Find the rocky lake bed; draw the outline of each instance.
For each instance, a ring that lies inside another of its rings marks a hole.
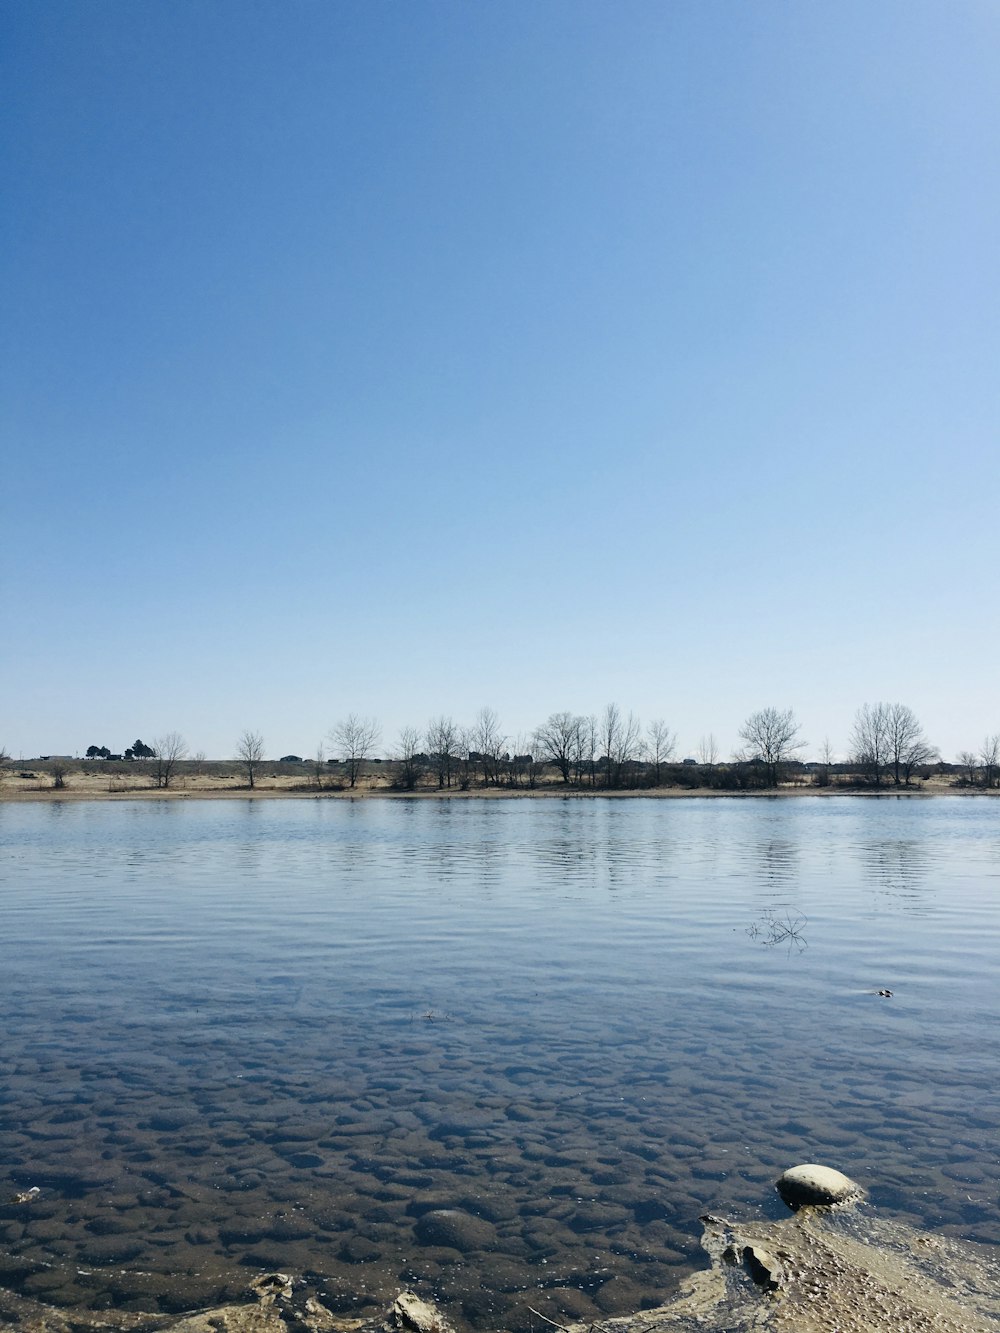
[[[252,805],[7,807],[0,817],[7,846],[6,921],[0,1280],[8,1301],[34,1303],[74,1321],[174,1321],[198,1311],[259,1306],[249,1284],[278,1271],[294,1277],[292,1304],[271,1301],[268,1318],[301,1319],[307,1297],[332,1320],[377,1322],[404,1289],[460,1330],[542,1329],[641,1317],[675,1301],[716,1256],[703,1216],[738,1219],[738,1228],[791,1230],[774,1182],[791,1163],[836,1163],[867,1193],[856,1216],[915,1235],[989,1255],[998,1242],[996,912],[990,889],[1000,860],[991,803],[866,805],[628,802],[430,805]],[[743,1284],[742,1261],[723,1276]]]

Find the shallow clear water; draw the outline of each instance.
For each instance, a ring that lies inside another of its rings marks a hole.
[[[982,799],[567,800],[141,802],[0,805],[3,1041],[0,1190],[42,1189],[34,1203],[0,1207],[0,1283],[56,1303],[172,1310],[238,1295],[259,1267],[305,1273],[332,1308],[361,1311],[406,1285],[445,1302],[452,1318],[476,1327],[528,1327],[528,1306],[562,1322],[660,1302],[699,1260],[700,1212],[779,1217],[772,1179],[795,1161],[824,1160],[859,1179],[885,1214],[989,1242],[997,1241],[1000,1026],[1000,803]]]

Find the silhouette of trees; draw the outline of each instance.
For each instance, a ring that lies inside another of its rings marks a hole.
[[[652,774],[654,785],[660,786],[663,766],[670,761],[675,751],[677,737],[662,719],[657,719],[648,723],[646,731],[646,752],[653,769]]]
[[[157,788],[168,789],[175,774],[177,764],[185,758],[187,753],[187,743],[179,732],[169,732],[154,741],[152,748],[142,746],[142,742],[136,742],[156,760],[155,774]],[[137,746],[132,746],[134,754]]]
[[[557,767],[565,785],[570,782],[571,771],[578,766],[582,750],[584,732],[586,728],[586,719],[568,712],[552,713],[545,723],[536,729],[533,737],[537,758],[544,763],[550,763]]]
[[[886,713],[889,754],[895,785],[909,785],[915,769],[919,766],[936,760],[939,751],[927,740],[916,716],[908,706],[898,703],[887,706]]]
[[[978,753],[967,750],[961,751],[957,756],[957,763],[962,770],[962,783],[969,785],[981,785],[984,789],[989,790],[1000,783],[1000,733],[985,737]]]
[[[256,772],[264,757],[264,741],[261,734],[250,730],[245,730],[238,739],[236,756],[246,775],[249,787],[254,789]]]
[[[600,723],[599,739],[605,771],[605,783],[609,788],[620,786],[625,765],[635,761],[641,753],[641,724],[631,711],[625,718],[616,704],[610,702],[606,707]]]
[[[420,748],[420,735],[416,728],[404,727],[401,731],[395,754],[399,767],[397,785],[411,791],[415,788],[421,774],[421,763],[418,757]]]
[[[904,704],[880,702],[873,705],[865,704],[857,711],[851,737],[853,761],[877,787],[891,775],[896,785],[908,785],[917,766],[935,760],[938,753],[925,737],[921,725],[912,710]]]
[[[983,786],[988,789],[1000,783],[1000,732],[984,739],[979,755],[979,760],[983,773]]]
[[[888,769],[889,757],[889,736],[888,705],[883,703],[872,705],[866,703],[856,713],[851,736],[851,758],[863,774],[879,786]]]
[[[599,743],[597,718],[591,715],[581,720],[580,748],[577,764],[577,782],[582,784],[584,776],[588,777],[591,787],[597,784],[597,756]]]
[[[722,759],[714,734],[702,735],[696,750],[702,768],[688,758],[682,766],[675,758],[678,734],[660,717],[643,728],[636,715],[611,702],[599,716],[584,716],[565,710],[552,713],[529,734],[505,735],[497,711],[485,705],[467,728],[445,714],[430,720],[422,737],[417,727],[403,727],[382,771],[390,785],[410,791],[436,784],[439,789],[505,786],[533,788],[541,782],[563,787],[641,788],[668,785],[725,789],[772,788],[787,780],[791,764],[798,782],[806,780],[795,760],[805,745],[793,710],[769,707],[750,714],[739,730],[739,744],[730,761]],[[912,708],[900,702],[865,703],[855,714],[845,754],[835,755],[828,739],[814,749],[817,760],[808,775],[818,787],[842,784],[909,787],[940,757]],[[368,761],[380,753],[381,726],[375,718],[351,713],[329,731],[326,762],[322,747],[312,763],[312,779],[317,788],[356,788]],[[126,760],[155,760],[149,771],[159,789],[175,786],[179,771],[187,775],[205,765],[203,752],[186,764],[189,748],[180,732],[168,732],[149,746],[138,738],[125,753]],[[1000,787],[1000,734],[986,735],[980,747],[959,752],[952,781],[989,790]],[[248,729],[238,739],[234,757],[252,790],[262,781],[264,742],[261,733]],[[88,761],[121,759],[106,746],[93,744],[84,751]],[[10,758],[0,749],[0,775]],[[60,756],[42,756],[50,764]],[[64,784],[65,773],[52,775]]]
[[[537,757],[529,748],[534,740],[520,733],[514,741],[513,754],[509,756],[505,765],[508,784],[513,787],[525,786],[534,790],[542,766]]]
[[[369,717],[362,717],[352,713],[333,728],[330,734],[330,738],[346,766],[349,786],[353,789],[356,785],[363,761],[371,755],[381,736],[381,727],[376,719]]]
[[[783,767],[805,743],[799,736],[800,729],[791,709],[785,710],[769,707],[750,715],[739,732],[739,736],[745,743],[745,747],[738,757],[743,761],[759,765],[763,772],[766,785],[772,787],[777,786],[781,779]]]
[[[461,735],[460,730],[452,718],[442,715],[436,719],[432,719],[428,725],[426,736],[426,747],[437,778],[439,788],[450,788],[460,760]]]
[[[824,738],[819,750],[819,759],[820,767],[815,771],[814,778],[815,785],[827,788],[830,784],[830,770],[834,761],[834,752],[829,738]]]
[[[719,746],[713,733],[700,738],[697,752],[699,760],[704,765],[713,766],[717,763],[719,756]]]
[[[326,769],[326,761],[324,745],[322,741],[318,745],[312,762],[313,776],[313,782],[316,788],[322,788]]]
[[[468,744],[470,768],[474,771],[477,765],[481,768],[484,786],[495,785],[499,782],[502,759],[506,744],[506,738],[501,729],[498,716],[492,708],[484,706],[478,714],[468,736]]]

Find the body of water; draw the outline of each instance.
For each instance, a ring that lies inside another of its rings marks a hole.
[[[41,1191],[31,1203],[0,1206],[0,1283],[57,1304],[175,1311],[238,1296],[261,1268],[302,1274],[331,1309],[364,1313],[406,1286],[443,1302],[452,1319],[474,1328],[528,1328],[531,1308],[560,1323],[660,1303],[699,1259],[699,1213],[780,1217],[772,1180],[796,1161],[826,1161],[860,1180],[884,1214],[988,1243],[998,1241],[1000,1085],[1000,803],[982,799],[568,800],[140,802],[0,805],[0,986],[2,1022],[0,1189]]]

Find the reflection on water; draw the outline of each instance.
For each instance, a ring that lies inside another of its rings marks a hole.
[[[878,840],[868,843],[863,849],[864,864],[872,887],[878,891],[909,899],[914,910],[919,910],[922,894],[929,886],[929,877],[935,867],[936,861],[930,850],[918,839],[911,836]]]
[[[772,838],[757,844],[754,850],[758,866],[758,874],[761,883],[766,886],[783,886],[791,882],[799,872],[798,849],[797,844],[789,840]]]
[[[561,1323],[661,1300],[698,1259],[699,1213],[778,1215],[770,1181],[794,1160],[829,1160],[866,1184],[882,1209],[920,1224],[996,1242],[997,1231],[998,878],[1000,806],[988,801],[881,802],[833,798],[821,801],[312,801],[0,806],[3,913],[3,1194],[39,1186],[36,1202],[0,1208],[0,1282],[55,1303],[173,1310],[238,1294],[256,1267],[311,1273],[330,1306],[361,1311],[406,1284],[446,1302],[450,1315],[475,1327],[528,1327],[528,1306]],[[762,948],[748,924],[792,922],[809,948]]]

